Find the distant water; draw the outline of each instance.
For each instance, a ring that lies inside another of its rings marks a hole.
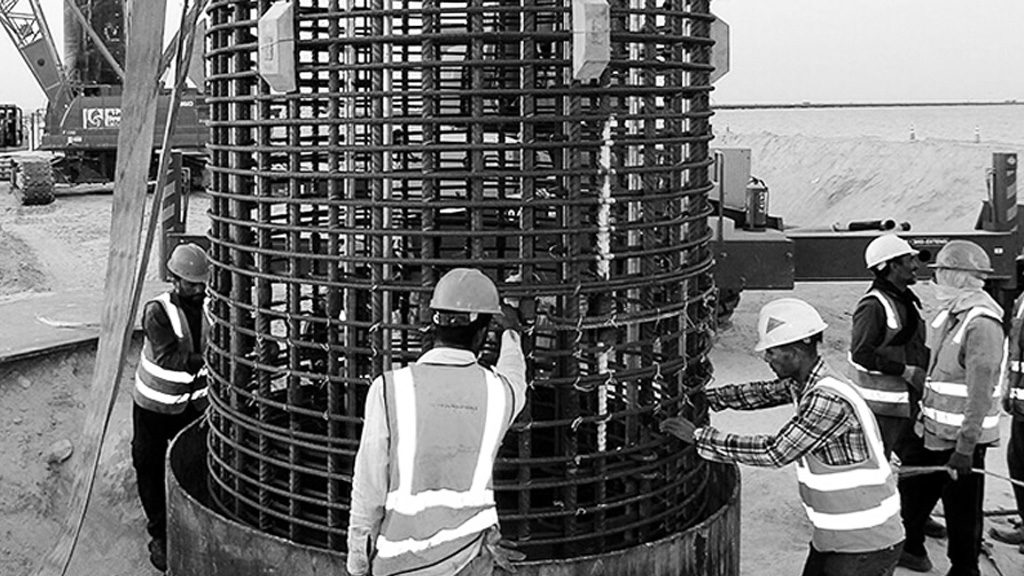
[[[715,113],[712,122],[716,134],[731,132],[747,134],[765,132],[781,135],[798,135],[820,137],[853,138],[867,136],[889,141],[909,141],[912,128],[917,140],[934,139],[974,143],[976,135],[982,142],[1011,144],[1024,148],[1024,104],[999,106],[953,106],[931,107],[759,109],[751,110],[722,110]]]

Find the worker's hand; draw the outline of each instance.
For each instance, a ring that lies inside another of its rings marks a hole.
[[[674,417],[662,421],[659,427],[661,431],[672,435],[687,443],[694,443],[694,434],[696,427],[692,422],[685,418],[681,417]]]
[[[512,330],[518,332],[522,332],[522,318],[519,309],[506,303],[502,303],[502,310],[503,314],[495,316],[495,322],[501,330]]]
[[[918,366],[906,365],[902,375],[902,378],[917,390],[922,392],[926,376],[926,370]]]
[[[514,544],[501,538],[500,531],[492,527],[487,533],[485,537],[484,544],[491,556],[494,566],[501,570],[496,570],[495,574],[505,573],[512,574],[516,573],[516,568],[513,562],[521,562],[527,557],[524,553],[512,547]]]
[[[951,477],[954,480],[965,477],[971,473],[972,465],[972,456],[954,452],[947,463],[946,466]]]

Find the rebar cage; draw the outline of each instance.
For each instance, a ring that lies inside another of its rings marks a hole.
[[[297,92],[273,94],[257,73],[256,21],[272,4],[265,0],[212,0],[207,40],[211,143],[212,338],[207,355],[211,385],[209,487],[218,509],[233,518],[300,543],[344,551],[351,478],[366,391],[375,375],[415,360],[430,343],[428,300],[437,278],[453,266],[477,266],[497,282],[504,297],[518,302],[528,322],[524,343],[529,361],[530,402],[505,439],[494,474],[502,531],[533,559],[562,558],[627,547],[682,530],[708,515],[707,470],[693,451],[657,433],[658,419],[682,410],[701,421],[707,413],[685,399],[711,377],[707,357],[713,320],[709,211],[709,0],[610,0],[611,61],[598,81],[572,79],[571,0],[301,0],[295,3]],[[484,362],[496,352],[493,335]]]

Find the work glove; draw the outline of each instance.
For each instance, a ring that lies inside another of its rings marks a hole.
[[[670,434],[687,443],[694,444],[694,433],[697,427],[690,421],[683,417],[674,417],[663,420],[659,426],[661,432]]]
[[[922,391],[926,377],[926,373],[924,369],[918,366],[906,365],[901,377],[918,391]]]
[[[510,548],[501,538],[500,530],[493,529],[488,532],[484,541],[484,545],[489,552],[493,560],[494,566],[501,571],[511,574],[515,573],[517,569],[513,563],[523,561],[527,556],[520,551]]]
[[[950,475],[953,480],[960,478],[964,478],[971,473],[972,465],[972,456],[963,454],[958,452],[953,452],[946,466]]]
[[[501,306],[502,314],[495,316],[495,322],[501,330],[512,330],[518,332],[522,332],[522,316],[518,308],[503,302]]]

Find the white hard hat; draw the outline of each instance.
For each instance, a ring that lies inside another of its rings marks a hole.
[[[951,240],[939,251],[934,263],[929,265],[929,268],[958,270],[986,275],[993,273],[990,258],[983,248],[974,242],[963,240]]]
[[[761,352],[768,349],[802,340],[824,331],[828,326],[813,307],[804,301],[793,298],[783,298],[767,303],[760,311],[758,322],[758,331],[759,339],[754,351]]]
[[[907,242],[895,234],[885,234],[874,239],[867,247],[864,256],[868,270],[880,265],[883,269],[886,262],[905,255],[916,255],[920,253]]]

